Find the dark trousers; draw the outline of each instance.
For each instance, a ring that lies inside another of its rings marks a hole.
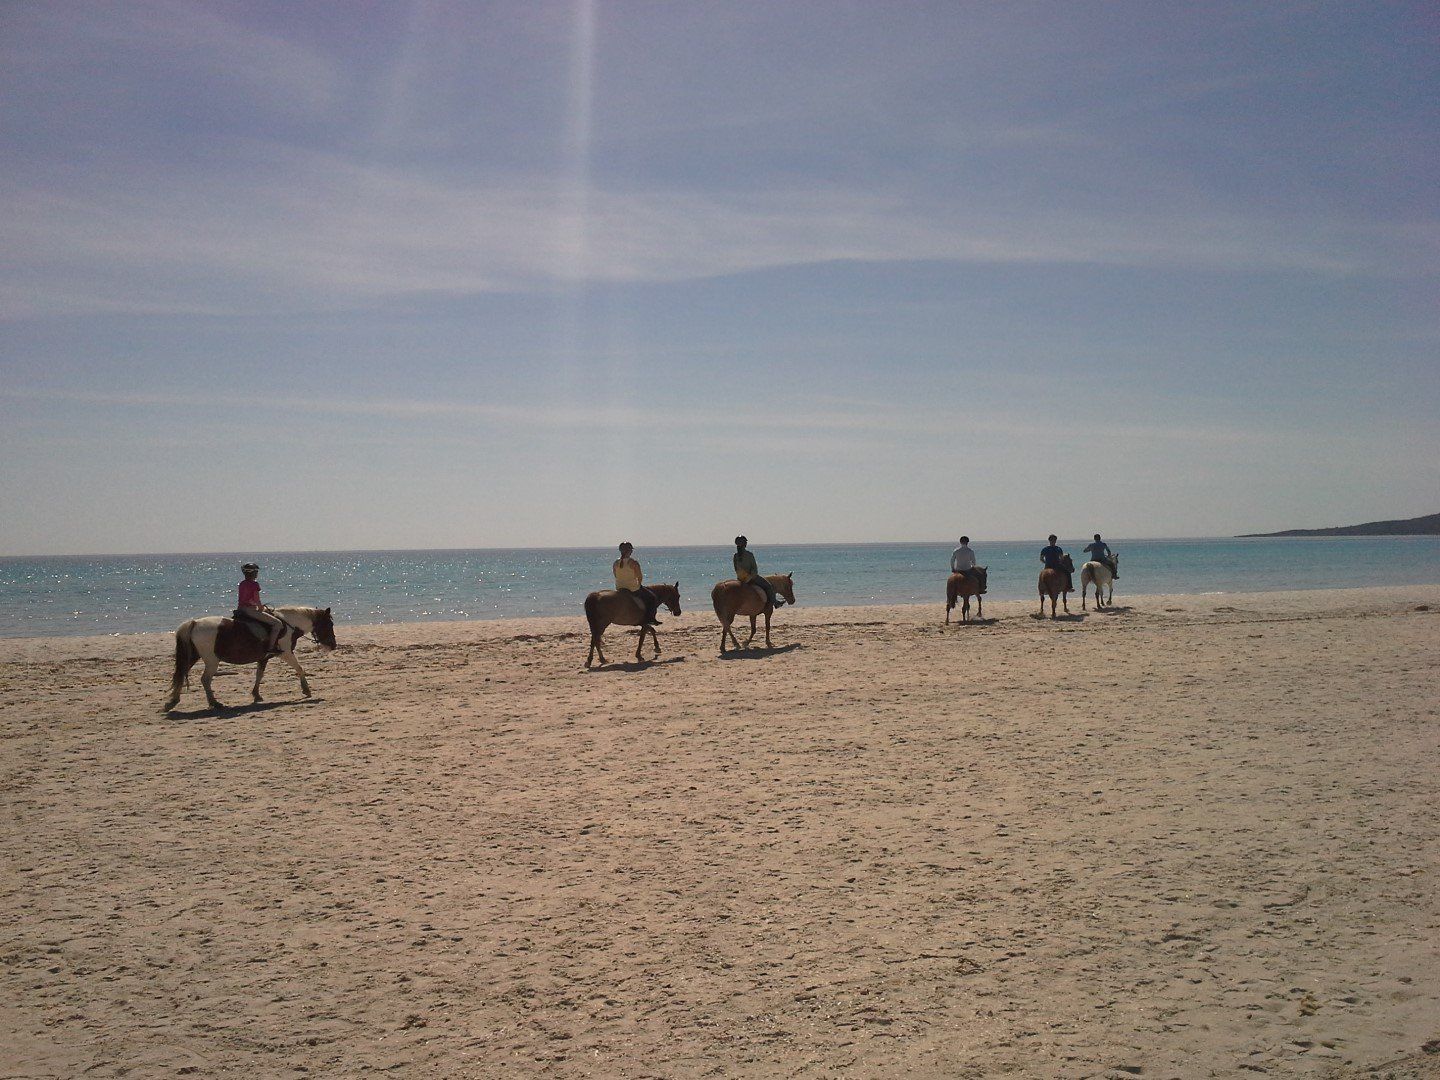
[[[645,622],[651,622],[655,620],[660,602],[658,596],[649,589],[642,586],[632,591],[632,594],[643,601],[645,613],[644,618]]]
[[[754,575],[745,583],[747,586],[752,584],[761,587],[766,594],[769,606],[777,606],[777,599],[774,587],[764,576],[758,575]]]

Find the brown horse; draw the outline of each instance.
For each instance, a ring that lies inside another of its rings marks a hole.
[[[1040,617],[1044,615],[1044,602],[1047,594],[1050,600],[1052,619],[1056,617],[1056,599],[1060,598],[1068,616],[1068,593],[1070,589],[1070,576],[1073,572],[1073,561],[1067,553],[1061,560],[1062,570],[1046,568],[1041,571],[1038,582],[1040,601]]]
[[[970,596],[976,596],[977,618],[983,619],[983,595],[987,582],[987,567],[976,567],[975,572],[978,576],[978,581],[967,573],[952,573],[947,582],[946,624],[950,624],[950,614],[956,605],[957,598],[963,598],[961,622],[969,622]]]
[[[262,641],[232,618],[211,616],[187,621],[175,631],[175,657],[170,696],[163,709],[168,712],[178,704],[182,689],[188,685],[188,674],[194,664],[203,660],[202,684],[209,706],[214,709],[224,708],[212,693],[211,682],[220,662],[236,665],[257,664],[251,699],[257,703],[262,700],[259,689],[269,658]],[[298,675],[303,695],[309,699],[311,693],[306,674],[294,655],[294,646],[307,633],[324,651],[336,649],[333,621],[330,608],[280,607],[273,610],[288,626],[277,642],[278,653]]]
[[[748,648],[757,631],[756,620],[759,615],[764,614],[766,648],[773,648],[770,637],[771,614],[773,610],[764,591],[758,586],[743,584],[733,578],[716,584],[712,590],[712,603],[722,625],[721,656],[726,652],[726,636],[735,643],[735,649]],[[796,603],[793,588],[793,574],[765,575],[768,581],[786,602],[792,605]],[[733,633],[732,624],[735,616],[749,616],[751,631],[743,648]]]
[[[656,658],[661,653],[653,626],[642,626],[644,610],[636,595],[620,590],[603,590],[589,593],[584,602],[584,609],[591,633],[590,648],[585,667],[590,668],[597,653],[602,666],[607,663],[600,643],[605,630],[609,625],[637,626],[641,627],[635,658],[637,663],[643,659],[641,651],[648,632],[654,644]],[[663,583],[647,586],[675,617],[681,615],[678,581],[672,585]]]

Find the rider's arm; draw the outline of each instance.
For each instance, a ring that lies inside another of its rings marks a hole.
[[[634,568],[637,582],[641,585],[643,585],[643,571],[638,561],[632,558],[630,561]]]

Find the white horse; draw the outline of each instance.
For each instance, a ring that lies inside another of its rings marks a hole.
[[[1113,583],[1114,577],[1110,565],[1097,561],[1088,561],[1081,568],[1082,592],[1082,610],[1086,610],[1086,588],[1093,584],[1096,590],[1097,610],[1107,606],[1113,598]],[[1114,562],[1115,572],[1118,573],[1118,553],[1111,552],[1111,558]]]
[[[176,629],[175,662],[170,696],[163,709],[168,712],[177,705],[183,688],[189,686],[188,673],[197,661],[205,661],[201,680],[210,708],[224,708],[212,692],[211,681],[221,661],[235,665],[257,664],[252,693],[254,703],[262,700],[259,687],[269,659],[262,641],[232,618],[211,616],[187,621]],[[305,698],[312,696],[306,674],[294,655],[294,645],[308,633],[323,650],[330,651],[336,647],[331,609],[286,606],[272,609],[288,626],[277,642],[279,654],[297,674]]]

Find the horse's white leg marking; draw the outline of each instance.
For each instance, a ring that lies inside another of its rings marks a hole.
[[[260,685],[269,657],[260,659],[256,666],[256,673],[252,689],[252,700],[257,703],[262,700],[260,692]]]
[[[298,676],[304,697],[308,698],[312,697],[310,688],[307,681],[306,674],[292,651],[287,648],[281,655]]]

